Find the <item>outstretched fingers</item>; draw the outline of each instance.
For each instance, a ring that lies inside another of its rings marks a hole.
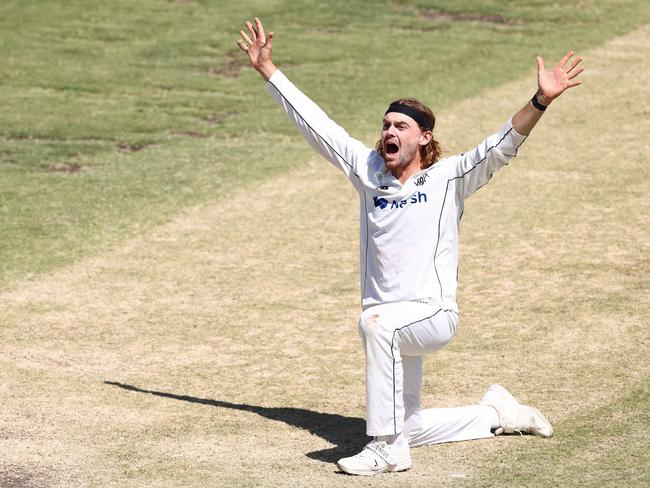
[[[580,80],[572,80],[568,82],[567,88],[571,88],[582,84],[582,81]]]
[[[250,34],[250,39],[251,37],[253,41],[257,41],[258,35],[257,37],[257,33],[251,22],[247,20],[245,23],[246,27]]]
[[[272,36],[271,32],[268,39],[267,39],[263,26],[259,18],[257,16],[254,20],[256,25],[249,21],[244,22],[248,33],[240,29],[240,33],[241,39],[237,41],[238,46],[243,50],[246,51],[255,44],[260,48],[266,45]]]
[[[584,67],[577,67],[582,62],[583,58],[579,56],[573,59],[571,59],[575,53],[573,51],[569,51],[562,59],[558,65],[566,75],[569,80],[574,78],[584,71]]]
[[[249,36],[242,30],[240,30],[240,33],[241,39],[237,41],[238,46],[242,49],[242,50],[247,51],[249,47],[253,45],[253,42]]]
[[[583,58],[579,56],[574,59],[570,59],[573,57],[574,53],[573,51],[569,51],[562,60],[559,65],[564,72],[566,76],[567,82],[567,88],[571,88],[579,85],[583,82],[580,80],[575,80],[575,78],[583,72],[586,68],[579,66],[583,59]]]
[[[565,90],[582,84],[577,78],[585,69],[581,66],[582,58],[575,55],[574,51],[570,51],[551,69],[545,69],[543,60],[540,55],[536,57],[538,72],[538,86],[539,92],[544,98],[549,103],[562,94]]]
[[[246,53],[249,59],[251,66],[255,68],[265,80],[269,80],[276,68],[272,61],[272,45],[273,33],[271,32],[267,35],[264,30],[262,23],[258,17],[254,17],[254,22],[249,21],[245,21],[245,29],[239,31],[240,37],[236,42],[239,48]]]
[[[573,64],[572,62],[572,64],[566,72],[567,76],[568,79],[571,80],[577,76],[585,70],[585,68],[581,66],[579,68],[579,64],[582,60],[582,58],[577,58]]]
[[[567,73],[567,78],[568,80],[572,80],[582,73],[582,72],[586,69],[582,67],[569,73]]]
[[[262,45],[266,44],[266,37],[264,29],[262,24],[259,18],[255,16],[255,31],[257,35],[257,37]]]
[[[566,64],[569,60],[574,54],[574,51],[569,51],[560,61],[558,64],[559,67],[564,68]]]
[[[259,18],[255,17],[254,21],[256,22],[254,26],[250,21],[246,21],[246,26],[248,30],[253,41],[257,42],[262,47],[266,42],[266,37],[264,29],[262,24]]]

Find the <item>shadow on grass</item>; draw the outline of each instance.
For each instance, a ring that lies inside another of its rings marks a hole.
[[[245,404],[240,404],[219,400],[200,398],[191,396],[148,390],[129,385],[111,381],[107,381],[103,383],[134,392],[149,394],[171,399],[210,406],[251,412],[272,420],[279,421],[305,430],[326,440],[336,447],[312,452],[305,454],[309,458],[329,463],[337,461],[341,457],[347,456],[359,451],[370,440],[365,434],[365,419],[355,418],[303,409],[286,407],[267,407]]]

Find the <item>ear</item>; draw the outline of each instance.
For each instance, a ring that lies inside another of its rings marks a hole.
[[[419,140],[418,144],[422,146],[425,146],[431,141],[432,137],[432,131],[427,130],[422,132]]]

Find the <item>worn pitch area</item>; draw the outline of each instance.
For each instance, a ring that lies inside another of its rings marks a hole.
[[[363,354],[357,332],[358,296],[357,201],[350,184],[324,161],[314,159],[297,171],[197,207],[173,222],[101,255],[12,287],[0,295],[1,321],[0,485],[11,486],[371,486],[377,481],[337,475],[334,460],[359,448],[364,442]],[[491,382],[501,382],[522,400],[540,407],[557,426],[553,440],[514,437],[415,449],[413,470],[381,478],[382,486],[511,485],[513,479],[532,486],[641,482],[648,449],[648,280],[649,276],[648,115],[647,87],[650,82],[650,29],[643,28],[586,55],[585,84],[554,104],[514,161],[468,202],[462,225],[459,299],[462,313],[459,335],[444,351],[428,359],[424,404],[443,406],[475,402]],[[520,107],[531,95],[534,74],[439,113],[439,137],[450,153],[468,149]]]

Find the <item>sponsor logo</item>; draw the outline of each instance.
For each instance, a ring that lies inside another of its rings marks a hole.
[[[375,207],[379,207],[382,209],[386,208],[386,207],[388,204],[389,203],[387,199],[374,196],[373,199]]]
[[[417,194],[414,194],[407,198],[402,200],[389,200],[385,198],[381,197],[373,196],[374,206],[379,208],[384,209],[388,208],[390,210],[394,209],[403,208],[408,205],[410,205],[427,202],[427,197],[426,193],[420,192],[418,190]]]

